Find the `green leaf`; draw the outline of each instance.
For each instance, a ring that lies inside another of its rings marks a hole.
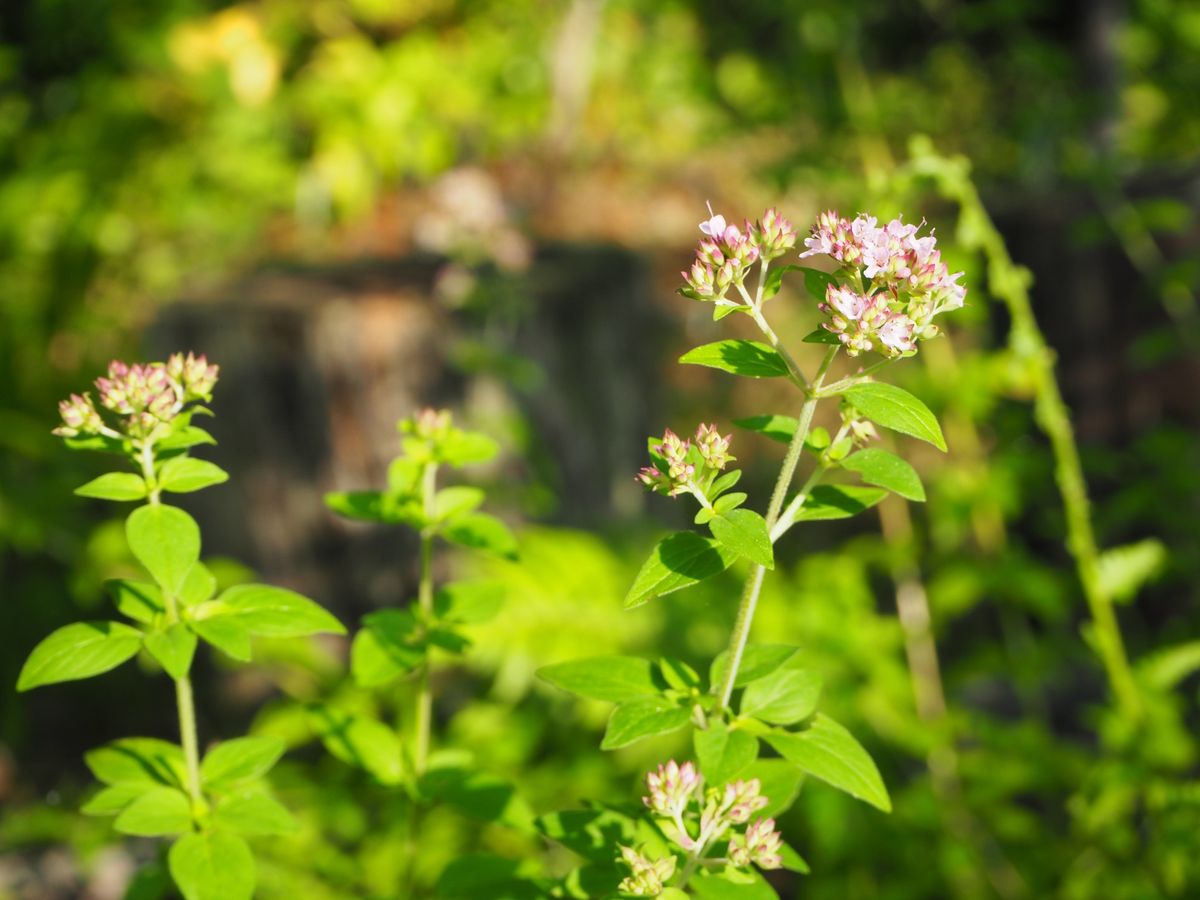
[[[487,551],[511,560],[517,558],[517,542],[510,530],[501,520],[488,514],[475,512],[461,517],[445,526],[440,533],[447,540],[465,547]]]
[[[849,386],[842,395],[863,415],[879,425],[926,441],[944,452],[947,448],[941,429],[934,415],[924,403],[909,392],[890,384],[878,382],[867,382]]]
[[[107,473],[96,478],[77,488],[74,493],[79,496],[116,501],[134,501],[143,499],[148,495],[145,480],[139,475],[131,473]]]
[[[889,490],[908,500],[923,502],[927,499],[919,476],[915,470],[907,461],[885,450],[877,448],[866,448],[841,460],[841,466],[846,469],[858,473],[864,482]]]
[[[247,787],[222,797],[216,805],[213,818],[219,827],[244,835],[261,835],[284,834],[294,832],[297,827],[295,820],[287,809],[261,787]]]
[[[778,895],[759,873],[755,871],[743,872],[727,868],[723,873],[706,873],[688,883],[695,897],[701,900],[778,900]]]
[[[1167,561],[1167,553],[1161,542],[1153,538],[1105,550],[1099,556],[1099,579],[1105,591],[1112,600],[1123,603],[1131,601],[1143,586],[1160,575]]]
[[[864,749],[847,730],[827,716],[818,714],[805,729],[797,732],[775,731],[765,736],[766,741],[782,756],[805,772],[885,812],[891,812],[891,805],[886,788],[873,761]]]
[[[205,786],[217,788],[234,785],[261,778],[271,769],[286,750],[286,743],[277,737],[254,736],[234,739],[220,743],[207,752],[201,764],[201,779]]]
[[[772,546],[765,520],[758,514],[749,509],[739,508],[717,516],[708,523],[714,536],[728,549],[768,569],[774,569]]]
[[[707,783],[718,787],[737,778],[758,758],[758,740],[746,732],[738,730],[730,730],[724,722],[718,719],[712,719],[707,729],[696,729],[693,734],[693,741],[698,763]]]
[[[779,669],[770,675],[754,681],[746,688],[741,700],[740,711],[741,716],[749,716],[774,724],[790,724],[807,718],[814,713],[822,687],[822,678],[817,674],[806,670],[794,669]]]
[[[85,754],[85,762],[97,779],[111,785],[137,784],[149,787],[160,785],[182,788],[186,769],[183,752],[179,746],[156,738],[125,738],[110,743]]]
[[[162,464],[158,477],[159,486],[164,490],[177,493],[188,493],[228,481],[229,475],[214,463],[205,460],[188,457],[173,457]]]
[[[158,586],[151,583],[118,579],[105,582],[105,586],[113,600],[118,611],[129,618],[144,624],[152,624],[157,616],[165,612],[161,591]]]
[[[761,415],[732,420],[735,426],[758,433],[766,437],[784,444],[790,444],[798,425],[798,420],[794,417],[779,415]]]
[[[136,629],[118,622],[95,621],[70,624],[55,631],[36,646],[25,663],[19,675],[17,690],[23,692],[39,686],[66,681],[85,679],[110,670],[136,655],[142,644],[142,633]]]
[[[679,359],[680,363],[705,366],[748,377],[780,377],[788,375],[788,368],[782,357],[771,347],[761,342],[744,340],[728,339],[697,347],[685,354]]]
[[[806,290],[814,300],[825,301],[828,286],[837,284],[836,280],[832,274],[810,267],[797,266],[799,270],[803,272]]]
[[[794,522],[834,520],[851,517],[876,505],[888,495],[886,489],[853,485],[819,485],[812,489],[809,496],[794,517]]]
[[[403,750],[399,737],[383,723],[369,717],[325,706],[318,706],[310,711],[310,722],[330,753],[347,764],[364,769],[382,783],[388,785],[399,784],[403,777],[402,760]]]
[[[156,836],[182,833],[191,830],[193,824],[190,801],[185,793],[177,788],[161,786],[150,788],[142,793],[119,814],[112,826],[121,833],[142,836]]]
[[[444,586],[437,591],[434,600],[434,610],[438,618],[447,622],[471,625],[478,624],[491,620],[503,605],[505,597],[505,589],[501,583],[478,581],[476,582],[456,582]]]
[[[652,665],[649,660],[625,656],[610,656],[575,660],[543,667],[537,671],[538,677],[562,689],[582,697],[611,702],[621,702],[648,695],[659,695],[660,683],[654,678]]]
[[[386,683],[417,668],[426,659],[426,643],[412,613],[407,610],[379,610],[364,617],[362,629],[356,634],[351,646],[351,669],[355,682],[361,687],[375,687]]]
[[[527,834],[534,833],[534,817],[532,811],[511,784],[491,774],[469,770],[459,766],[433,766],[421,779],[419,789],[422,796],[450,805],[465,814],[479,821],[500,823]]]
[[[379,522],[388,522],[392,520],[385,514],[384,501],[384,494],[377,491],[359,491],[355,492],[331,492],[325,494],[324,501],[327,507],[338,514],[352,519]]]
[[[156,442],[156,448],[160,450],[180,450],[203,444],[213,445],[217,443],[211,434],[205,430],[196,426],[189,425],[178,428],[175,432]]]
[[[802,338],[803,343],[827,345],[840,345],[841,341],[839,337],[829,330],[823,327],[819,327]]]
[[[189,671],[197,644],[197,635],[184,624],[177,622],[161,632],[150,633],[145,636],[145,647],[171,678],[178,679],[184,677]]]
[[[153,785],[148,783],[126,783],[104,787],[94,794],[80,807],[80,812],[86,815],[99,816],[108,816],[118,814],[144,793],[152,789]]]
[[[441,521],[472,511],[482,504],[485,498],[485,493],[478,488],[467,486],[452,486],[438,490],[434,500],[434,518]]]
[[[745,647],[735,680],[734,688],[743,687],[774,672],[785,664],[798,652],[798,648],[786,645],[772,644],[770,645],[750,645]],[[721,652],[714,660],[710,667],[710,684],[714,689],[722,684],[729,657],[728,650]]]
[[[763,286],[763,300],[769,299],[775,296],[781,288],[782,282],[784,277],[788,272],[804,268],[797,265],[784,264],[770,268]]]
[[[195,833],[184,835],[172,846],[168,856],[169,869],[176,884],[186,900],[251,900],[255,884],[254,858],[242,837],[222,831],[207,833]]]
[[[718,541],[692,532],[679,532],[660,541],[638,574],[624,601],[626,610],[641,605],[657,597],[694,585],[727,569],[737,557],[736,553],[728,549]]]
[[[496,456],[499,450],[499,444],[490,437],[481,433],[454,429],[438,445],[437,452],[438,460],[457,467],[489,461]]]
[[[810,874],[811,870],[808,864],[798,852],[788,844],[784,843],[780,847],[780,855],[782,859],[782,868],[786,870],[803,874]]]
[[[662,658],[657,665],[663,679],[670,688],[686,693],[700,686],[700,677],[691,666],[680,660],[669,658]]]
[[[743,773],[742,778],[747,780],[753,778],[760,780],[760,794],[768,799],[768,804],[755,814],[760,817],[778,817],[789,809],[797,799],[804,774],[788,760],[777,758],[764,759],[760,758]]]
[[[252,658],[252,648],[250,634],[245,625],[234,616],[218,615],[212,618],[197,619],[192,622],[192,628],[201,638],[235,660],[246,662]]]
[[[646,737],[672,731],[685,725],[690,720],[690,711],[659,695],[633,698],[620,703],[610,716],[601,746],[603,750],[617,749]]]
[[[221,594],[216,603],[221,605],[253,635],[273,637],[298,637],[321,633],[346,634],[344,626],[326,610],[310,599],[287,589],[266,585],[249,584],[231,587]]]
[[[217,581],[211,572],[204,564],[197,562],[189,571],[180,589],[178,598],[182,605],[186,607],[195,606],[212,598],[217,588]]]
[[[709,497],[716,497],[735,486],[740,479],[742,473],[741,470],[734,469],[725,472],[714,481],[709,491]]]
[[[718,498],[713,505],[713,515],[723,515],[740,506],[747,499],[748,495],[743,492],[731,492]],[[701,511],[709,512],[706,509]]]
[[[126,520],[126,533],[131,550],[164,591],[177,595],[189,570],[199,559],[201,544],[199,526],[187,513],[178,508],[164,505],[150,505],[137,508]]]

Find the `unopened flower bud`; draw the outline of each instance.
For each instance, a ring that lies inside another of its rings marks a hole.
[[[640,852],[630,847],[620,845],[621,860],[633,871],[631,875],[622,880],[619,886],[621,892],[637,896],[656,897],[662,892],[665,882],[673,876],[676,866],[676,858],[671,855],[652,861]]]
[[[782,866],[782,857],[780,853],[782,838],[779,832],[775,831],[775,821],[770,818],[757,820],[747,828],[744,838],[744,845],[754,863],[764,869],[774,869]]]
[[[707,425],[701,424],[696,432],[695,441],[701,455],[707,465],[718,470],[723,468],[730,462],[737,459],[728,452],[732,436],[722,437],[717,430],[716,425]]]
[[[747,821],[754,812],[768,805],[768,799],[760,794],[761,786],[758,779],[751,779],[747,781],[739,780],[726,785],[721,804],[721,808],[729,822],[736,824],[741,824]]]
[[[190,352],[185,356],[181,353],[173,354],[168,360],[166,366],[167,373],[182,387],[185,402],[196,400],[209,400],[219,376],[219,367],[208,363],[204,355],[197,356]]]
[[[646,806],[660,816],[673,817],[681,814],[688,804],[693,793],[700,783],[700,776],[692,762],[687,762],[680,766],[673,759],[664,765],[660,765],[656,771],[647,774],[648,795],[642,798]]]
[[[69,398],[59,403],[59,410],[63,425],[53,430],[54,434],[64,437],[75,437],[80,435],[96,433],[103,427],[103,423],[89,395],[71,394]]]
[[[796,245],[797,236],[791,222],[779,214],[776,209],[772,208],[766,211],[756,227],[749,228],[752,237],[763,258],[769,261],[783,255]]]

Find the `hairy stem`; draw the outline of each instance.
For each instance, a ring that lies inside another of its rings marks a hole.
[[[412,753],[414,769],[418,776],[425,773],[431,739],[433,704],[431,685],[431,664],[427,648],[426,658],[420,671],[415,716],[414,744]],[[432,569],[433,533],[431,524],[421,531],[420,565],[418,603],[423,618],[427,623],[433,615],[433,582]],[[422,487],[424,512],[427,521],[433,519],[437,465],[431,463],[425,467]]]
[[[797,426],[783,463],[770,500],[766,517],[767,531],[772,531],[779,518],[787,492],[795,473],[819,400],[817,392],[837,352],[838,347],[831,347],[826,355],[800,412]],[[728,707],[752,624],[765,573],[764,566],[754,564],[744,588],[729,645],[729,658],[718,696],[721,707]]]

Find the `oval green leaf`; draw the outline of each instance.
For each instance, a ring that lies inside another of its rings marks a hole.
[[[254,892],[255,876],[253,857],[245,841],[239,836],[223,831],[183,835],[172,847],[168,856],[169,869],[176,884],[186,900],[250,900]]]
[[[840,464],[845,469],[858,473],[864,482],[889,490],[906,499],[924,503],[926,496],[922,483],[916,471],[908,462],[896,455],[880,448],[866,448],[843,459]]]
[[[201,544],[199,527],[189,514],[178,508],[165,505],[151,505],[138,508],[127,519],[126,532],[129,545],[135,556],[164,590],[170,594],[177,595],[185,577],[192,566],[199,558]]]
[[[807,728],[796,732],[775,731],[765,736],[766,741],[782,756],[805,772],[885,812],[891,812],[891,802],[876,765],[866,751],[845,728],[825,715],[816,715]]]
[[[19,676],[17,690],[23,692],[39,686],[67,681],[84,679],[109,671],[134,656],[142,645],[142,632],[122,623],[106,621],[73,623],[56,630],[36,646],[26,661]]]
[[[107,473],[96,478],[77,488],[74,493],[79,496],[123,502],[140,500],[146,497],[147,491],[145,480],[139,475],[131,473]]]
[[[907,391],[890,384],[879,382],[867,382],[853,385],[845,390],[842,394],[860,413],[879,425],[926,441],[944,452],[947,448],[939,423],[927,406],[919,399]]]
[[[707,344],[693,349],[680,358],[679,363],[705,366],[747,377],[761,378],[768,377],[783,377],[788,375],[787,365],[778,352],[768,345],[757,341],[729,339]]]

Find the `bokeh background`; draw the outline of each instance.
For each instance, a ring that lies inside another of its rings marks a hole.
[[[634,485],[648,433],[792,408],[784,388],[683,370],[676,356],[719,333],[704,309],[674,294],[708,202],[734,220],[775,204],[803,230],[823,207],[927,219],[969,290],[967,308],[897,376],[942,414],[952,451],[945,457],[905,445],[928,484],[930,503],[789,534],[759,617],[760,634],[800,644],[826,678],[828,704],[877,757],[897,807],[890,818],[813,783],[783,825],[815,874],[778,883],[782,896],[820,898],[1200,897],[1196,711],[1200,634],[1200,8],[1183,0],[751,0],[735,3],[670,0],[265,0],[247,3],[26,0],[0,12],[0,898],[119,898],[155,845],[124,840],[75,811],[89,784],[81,753],[116,736],[173,733],[169,683],[128,666],[102,679],[14,695],[23,657],[52,628],[105,609],[101,583],[131,566],[113,507],[71,496],[102,462],[68,453],[51,434],[57,399],[83,387],[114,357],[162,358],[174,349],[203,351],[221,365],[213,457],[233,480],[188,503],[228,579],[246,570],[313,595],[349,624],[371,609],[403,602],[414,583],[413,543],[404,534],[346,526],[322,507],[323,491],[377,485],[397,448],[394,421],[422,405],[441,405],[503,441],[504,457],[483,476],[497,509],[521,530],[520,565],[445,560],[443,574],[486,568],[511,587],[505,611],[442,685],[447,740],[469,745],[539,813],[582,799],[632,797],[639,770],[681,747],[671,737],[602,757],[603,706],[578,705],[535,682],[538,664],[602,652],[671,653],[702,665],[725,643],[737,585],[723,580],[631,613],[620,611],[625,588],[658,533],[687,521],[678,507]],[[299,836],[262,842],[261,897],[395,897],[394,801],[292,729],[291,710],[342,676],[344,644],[275,647],[268,666],[243,671],[206,657],[199,680],[202,740],[253,728],[289,734],[298,748],[280,774],[280,793],[304,818]],[[1155,690],[1151,721],[1132,737],[1109,705],[1103,673],[1086,640],[1087,609],[1068,553],[1052,458],[1033,414],[1029,370],[998,295],[1011,271],[980,242],[984,210],[1032,279],[1031,297],[1077,427],[1100,545],[1127,547],[1119,616],[1140,677]],[[481,847],[561,869],[560,855],[498,826],[469,827],[450,814],[428,825],[428,870]],[[762,499],[783,448],[743,432],[734,445]],[[814,304],[798,287],[772,303],[777,330],[795,340],[815,326]]]

